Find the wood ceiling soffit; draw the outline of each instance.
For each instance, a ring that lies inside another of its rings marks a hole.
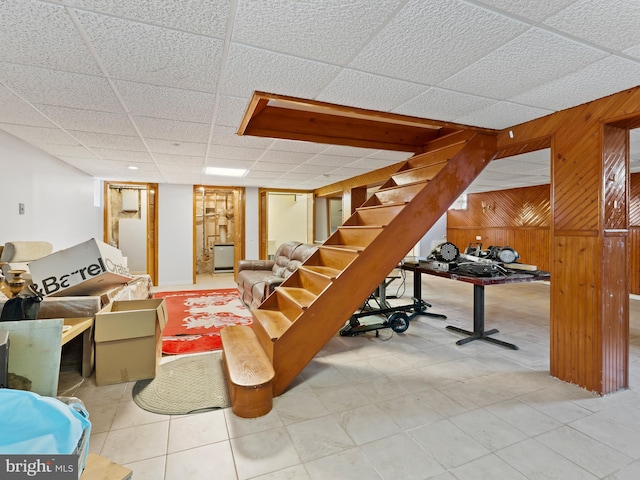
[[[598,99],[527,122],[501,130],[498,134],[498,159],[517,154],[525,153],[549,147],[552,135],[561,128],[573,123],[577,126],[590,122],[596,121],[605,124],[611,124],[618,127],[631,129],[640,127],[640,86],[626,90]]]
[[[369,110],[286,96],[255,92],[239,128],[238,134],[274,138],[308,141],[319,143],[410,152],[421,152],[425,144],[433,140],[460,130],[471,130],[484,133],[494,133],[498,131],[391,113]]]

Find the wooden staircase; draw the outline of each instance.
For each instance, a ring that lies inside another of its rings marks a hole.
[[[239,327],[224,327],[222,336],[224,365],[234,413],[242,417],[253,417],[267,414],[271,408],[272,397],[265,399],[265,390],[276,396],[283,393],[293,380],[364,302],[371,293],[435,223],[496,155],[496,136],[468,131],[461,131],[431,142],[426,152],[408,159],[332,236],[253,312],[254,327],[238,333]],[[256,339],[262,350],[250,355],[242,354],[242,361],[230,357],[244,351],[240,343],[245,342],[251,347],[256,345]],[[242,377],[242,382],[232,380]]]

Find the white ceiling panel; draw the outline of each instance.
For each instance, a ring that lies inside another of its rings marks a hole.
[[[347,2],[293,2],[289,0],[263,0],[239,2],[233,34],[233,41],[301,57],[336,64],[343,65],[353,57],[354,53],[364,47],[368,38],[384,25],[387,21],[404,2],[404,0],[354,0]]]
[[[159,153],[171,155],[192,156],[205,156],[207,148],[207,143],[188,142],[153,138],[146,138],[145,142],[147,146],[152,153]]]
[[[348,69],[344,69],[318,96],[318,100],[345,105],[384,111],[390,111],[414,97],[424,92],[427,87],[412,83]]]
[[[26,0],[2,0],[0,8],[0,61],[36,66],[79,73],[98,74],[99,70],[86,46],[74,26],[72,20],[62,6],[42,2]]]
[[[532,29],[441,83],[440,86],[450,89],[478,95],[483,95],[498,99],[503,99],[516,95],[597,61],[605,57],[605,53],[539,29]]]
[[[84,145],[89,147],[106,148],[110,148],[118,150],[133,151],[146,151],[145,146],[140,137],[118,135],[114,135],[103,133],[89,132],[73,130],[69,130],[70,134]]]
[[[224,38],[230,13],[230,0],[190,0],[155,2],[99,0],[64,0],[65,4],[96,12],[100,12],[139,21],[186,31],[220,38]]]
[[[57,124],[65,129],[117,135],[135,136],[136,132],[128,117],[123,114],[57,106],[41,105],[36,105],[40,111]]]
[[[436,84],[524,32],[528,26],[520,22],[471,5],[465,2],[451,0],[445,3],[438,0],[411,0],[357,56],[348,66],[358,69],[425,84]]]
[[[0,124],[2,129],[9,133],[30,143],[37,146],[44,144],[71,145],[78,145],[78,141],[64,131],[54,128],[9,124]]]
[[[300,58],[236,44],[232,44],[229,52],[222,89],[223,94],[249,99],[254,91],[262,91],[270,93],[284,93],[293,96],[307,98],[314,98],[340,71],[339,67],[312,61]]]
[[[614,50],[621,51],[630,47],[640,44],[640,3],[636,0],[618,0],[614,1],[592,0],[579,0],[551,17],[544,20],[545,24],[576,37]]]
[[[560,110],[572,107],[600,97],[615,93],[638,85],[640,81],[640,62],[635,62],[611,55],[601,60],[546,84],[511,98],[508,100],[518,103],[541,106],[550,109]]]
[[[207,143],[210,131],[210,124],[204,123],[199,123],[161,119],[149,117],[135,116],[133,120],[143,136],[150,138],[174,140],[178,142],[182,141],[196,143]]]
[[[525,18],[538,21],[556,13],[572,3],[574,3],[576,0],[484,0],[480,0],[476,1],[470,0],[470,3],[475,3],[479,5],[485,5],[491,7]]]
[[[52,128],[55,126],[49,121],[37,110],[22,100],[8,89],[0,85],[0,104],[3,108],[0,108],[0,124],[5,122],[18,125],[22,125],[48,127]]]
[[[552,112],[542,109],[524,106],[508,102],[499,102],[465,116],[457,118],[456,122],[465,124],[481,126],[498,129],[501,129],[516,125],[530,120],[544,116]]]
[[[429,90],[405,103],[394,110],[397,113],[414,116],[422,118],[428,118],[445,121],[450,121],[496,103],[496,101],[492,99],[467,94],[438,88],[430,88]]]
[[[101,77],[47,69],[43,68],[4,63],[0,63],[0,81],[13,90],[28,102],[67,107],[88,109],[111,112],[123,112],[122,108],[106,79]]]
[[[337,103],[342,105],[491,128],[503,128],[640,85],[640,3],[635,0],[608,2],[593,0],[354,0],[345,3],[332,0],[192,0],[156,1],[90,0],[0,0],[0,128],[93,176],[110,180],[313,189],[410,158],[410,153],[236,135],[254,90]],[[470,189],[476,191],[549,183],[549,150],[494,161]],[[202,175],[206,163],[250,169],[246,177],[229,179]],[[640,171],[640,133],[631,133],[631,171]],[[135,172],[126,169],[133,162],[141,168]]]
[[[214,105],[215,95],[209,93],[124,81],[115,80],[114,84],[130,114],[135,115],[196,122],[210,123],[212,118]]]
[[[211,92],[215,91],[223,44],[221,40],[111,17],[78,11],[78,20],[89,39],[108,74],[117,78],[168,86]]]

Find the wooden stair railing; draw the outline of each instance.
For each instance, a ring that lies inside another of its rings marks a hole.
[[[496,137],[485,134],[470,134],[452,134],[450,144],[442,140],[440,148],[412,157],[376,192],[286,280],[253,312],[254,320],[253,331],[266,356],[272,364],[275,375],[271,383],[273,396],[280,396],[302,370],[346,322],[391,271],[435,223],[495,156],[496,148]],[[246,395],[242,394],[244,405],[232,405],[233,412],[240,416],[255,416],[255,412],[267,410],[266,406],[246,408]],[[233,372],[227,372],[227,384],[236,392],[240,387],[232,383]],[[223,349],[228,357],[227,346],[223,335]],[[256,395],[255,402],[264,402],[264,398]],[[228,350],[238,350],[236,344]]]

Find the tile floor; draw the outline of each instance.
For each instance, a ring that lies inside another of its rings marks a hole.
[[[274,408],[268,415],[255,419],[239,419],[228,409],[186,416],[164,416],[143,411],[131,399],[132,384],[96,387],[92,379],[82,380],[76,372],[62,372],[60,394],[79,396],[87,406],[93,423],[90,450],[133,469],[135,480],[264,479],[432,479],[442,480],[503,479],[579,479],[636,480],[640,475],[640,301],[631,299],[630,389],[601,397],[549,376],[549,285],[540,283],[493,286],[486,288],[487,328],[500,328],[497,337],[520,345],[517,351],[480,341],[457,347],[459,335],[444,328],[448,323],[470,328],[472,315],[472,285],[444,279],[423,276],[423,297],[433,304],[431,311],[448,315],[447,321],[418,316],[403,335],[386,330],[354,337],[334,337],[301,374],[286,393],[274,400]],[[232,274],[220,274],[200,279],[196,286],[177,286],[167,289],[233,287]],[[409,303],[413,287],[409,277],[404,288],[397,281],[389,287],[389,295],[399,291],[403,298],[392,302]]]

